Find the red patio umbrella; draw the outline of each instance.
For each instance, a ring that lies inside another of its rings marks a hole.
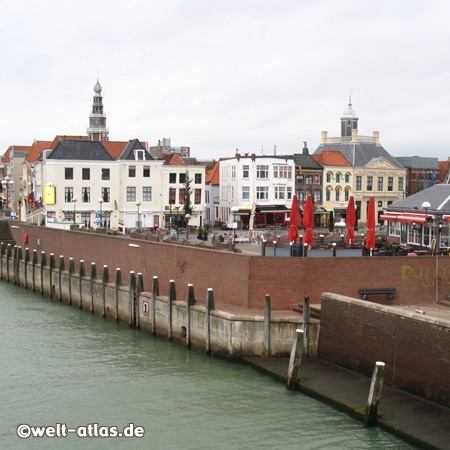
[[[303,227],[305,228],[305,232],[302,243],[304,244],[307,243],[309,249],[313,247],[313,234],[314,218],[314,214],[311,195],[308,195],[306,202],[304,206],[303,219]]]
[[[290,214],[290,228],[288,234],[288,238],[289,242],[292,242],[297,243],[298,238],[299,236],[298,231],[299,219],[300,219],[299,215],[298,202],[297,195],[294,195]]]
[[[347,243],[351,244],[354,243],[354,227],[356,223],[356,218],[354,202],[354,197],[350,195],[349,203],[348,203],[346,219],[347,229]]]
[[[366,249],[374,249],[375,247],[375,205],[374,196],[371,196],[369,202],[369,206],[367,214],[367,222],[368,232],[366,242]]]

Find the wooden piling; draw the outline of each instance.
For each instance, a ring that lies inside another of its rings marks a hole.
[[[132,327],[134,324],[134,300],[135,294],[136,280],[136,276],[134,271],[131,271],[129,275],[129,325]]]
[[[44,268],[46,264],[46,255],[45,251],[42,251],[41,253],[40,272],[40,290],[42,296],[44,293]]]
[[[68,288],[69,286],[69,305],[73,304],[72,303],[72,277],[75,269],[74,266],[74,260],[71,256],[69,259],[68,273],[69,281]]]
[[[159,296],[159,284],[158,277],[154,276],[152,280],[152,331],[153,335],[156,335],[156,297]]]
[[[298,381],[298,375],[299,367],[301,363],[301,359],[304,345],[304,333],[302,329],[296,329],[296,333],[294,337],[293,344],[291,350],[288,371],[287,389],[292,390],[296,388]]]
[[[0,279],[3,280],[3,257],[5,254],[5,246],[4,242],[1,242],[0,247]]]
[[[174,279],[169,281],[168,303],[168,339],[172,341],[172,302],[177,299],[176,298],[176,288]]]
[[[18,257],[17,259],[18,250],[18,246],[16,245],[14,245],[13,252],[13,283],[17,285],[18,284],[17,277],[17,263]]]
[[[82,309],[83,302],[82,299],[82,288],[83,278],[85,275],[85,262],[84,260],[80,260],[79,273],[79,308]]]
[[[189,349],[190,347],[191,324],[190,315],[190,310],[191,306],[195,304],[194,288],[193,284],[188,284],[187,294],[186,301],[186,344]]]
[[[49,293],[50,299],[53,299],[53,293],[54,292],[53,285],[53,271],[55,267],[55,260],[54,253],[52,253],[50,254],[49,263]]]
[[[30,251],[28,247],[25,248],[24,259],[24,277],[25,275],[24,281],[24,285],[27,290],[28,288],[28,267],[30,259]]]
[[[102,317],[106,318],[106,285],[109,281],[109,272],[108,265],[104,265],[103,267],[102,278]]]
[[[303,337],[304,341],[305,356],[308,357],[309,355],[309,329],[310,307],[310,301],[309,296],[304,296],[303,313],[303,327],[304,333]]]
[[[264,357],[270,357],[270,330],[271,308],[271,299],[269,294],[266,294],[265,298],[264,319]]]
[[[376,424],[378,415],[377,414],[379,401],[380,401],[383,384],[384,381],[385,363],[377,360],[373,373],[372,378],[365,415],[364,423],[366,427],[371,426]]]
[[[7,248],[6,257],[6,278],[9,283],[10,280],[10,262],[12,254],[12,248],[11,244],[8,244]]]
[[[21,246],[17,246],[15,254],[14,271],[15,272],[14,277],[14,281],[16,285],[20,285],[20,278],[19,280],[20,275],[20,271],[21,251]]]
[[[115,320],[119,322],[119,305],[118,307],[119,299],[119,288],[121,284],[121,270],[120,268],[116,268],[115,285]]]
[[[96,263],[92,261],[91,265],[90,276],[90,291],[91,295],[90,306],[90,312],[93,313],[94,311],[94,282],[96,278],[97,274],[96,273]]]
[[[206,307],[206,351],[209,355],[211,352],[211,335],[210,337],[211,329],[211,311],[214,310],[214,295],[213,290],[212,288],[208,288],[207,292]]]
[[[33,250],[32,263],[32,291],[35,292],[36,288],[36,265],[38,260],[37,251],[36,249]]]
[[[59,292],[58,290],[59,293],[58,298],[59,296],[59,301],[62,302],[62,274],[64,271],[65,267],[64,260],[64,256],[62,255],[61,254],[59,258],[58,273],[59,281],[58,279]]]

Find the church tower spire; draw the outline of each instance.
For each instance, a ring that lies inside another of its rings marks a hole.
[[[90,141],[108,141],[109,130],[106,126],[106,115],[103,110],[103,105],[102,88],[100,84],[97,75],[97,81],[94,87],[94,93],[92,111],[89,117],[89,126],[87,129],[87,133]]]
[[[352,89],[350,89],[349,100],[348,106],[346,110],[341,118],[341,137],[352,137],[352,129],[358,129],[358,121],[359,119],[356,114],[352,107],[352,98],[351,100]]]

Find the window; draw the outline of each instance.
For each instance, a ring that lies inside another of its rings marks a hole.
[[[110,202],[110,188],[108,187],[102,187],[101,190],[101,196],[104,202]]]
[[[298,185],[303,185],[304,183],[304,177],[303,175],[299,175],[298,174],[297,179],[296,181]]]
[[[274,189],[275,199],[284,200],[285,198],[285,186],[275,186]]]
[[[399,191],[403,191],[404,189],[404,181],[403,177],[399,177],[398,182],[398,189]]]
[[[136,176],[136,166],[129,166],[129,172],[128,176],[131,178],[137,177]]]
[[[309,175],[305,176],[305,184],[308,185],[312,184],[313,183],[313,179],[312,175]]]
[[[202,174],[197,173],[194,178],[195,180],[195,184],[201,184],[202,182]],[[236,168],[233,165],[234,169]]]
[[[314,190],[314,203],[318,204],[321,203],[321,191],[319,190]]]
[[[263,187],[259,186],[261,187],[256,187],[256,199],[259,200],[267,200],[268,198],[268,187]]]
[[[290,187],[287,187],[287,194],[286,198],[289,200],[293,199],[292,198],[292,187],[288,186]]]
[[[144,160],[144,150],[140,149],[141,150],[134,150],[135,160]]]
[[[291,179],[292,177],[292,167],[287,165],[274,165],[273,168],[273,174],[274,178],[280,178]]]
[[[331,199],[331,194],[332,188],[330,187],[328,187],[326,191],[326,201],[328,201],[328,203]]]
[[[345,201],[349,201],[350,191],[349,187],[348,189],[347,187],[344,192],[345,197]]]
[[[68,180],[73,180],[73,168],[65,168],[65,179]]]
[[[377,187],[378,191],[383,191],[383,177],[378,177],[378,185]]]
[[[85,203],[89,203],[90,201],[90,188],[88,187],[82,187],[82,202]]]
[[[245,200],[249,200],[250,198],[250,187],[242,187],[242,199]]]
[[[110,180],[110,169],[108,168],[102,168],[101,171],[102,180]]]
[[[143,177],[145,178],[149,178],[150,176],[150,166],[143,166]]]
[[[373,183],[373,178],[372,176],[368,176],[367,179],[367,189],[368,191],[372,191]]]
[[[73,196],[73,187],[65,187],[65,202],[68,203],[72,202]]]
[[[393,177],[388,177],[388,191],[393,191]]]
[[[186,173],[180,173],[179,176],[179,183],[181,184],[185,184],[186,180]]]
[[[176,173],[170,173],[169,176],[169,183],[176,183]]]
[[[248,179],[249,177],[249,165],[244,165],[243,168],[243,178]]]
[[[129,202],[135,202],[136,200],[136,187],[127,187],[126,189],[127,194],[126,195],[126,201]]]
[[[234,179],[236,178],[236,166],[234,165],[232,166],[231,167],[231,172],[232,170],[231,178]],[[201,184],[201,179],[200,180],[199,184],[200,182]],[[199,176],[201,177],[201,175]]]
[[[340,198],[341,188],[337,187],[335,191],[335,201],[338,202],[340,201]]]
[[[362,176],[356,176],[356,190],[360,191],[362,188]]]
[[[82,168],[82,180],[90,180],[90,168]]]
[[[330,172],[329,171],[326,175],[326,179],[327,183],[331,183],[332,179],[332,173]]]
[[[200,189],[195,189],[194,192],[194,203],[196,204],[200,204],[201,202],[201,194],[202,190]]]
[[[345,183],[349,183],[350,181],[350,173],[346,173],[345,176]]]
[[[304,200],[304,191],[300,189],[298,190],[297,191],[298,202],[301,204],[302,204]]]
[[[340,183],[341,181],[341,173],[337,172],[339,173],[336,173],[336,183]]]
[[[143,201],[146,202],[151,202],[152,200],[152,188],[148,186],[144,186],[143,188],[142,197]]]
[[[268,166],[266,165],[257,165],[257,178],[260,179],[267,179],[268,177]]]
[[[174,188],[169,188],[169,204],[175,204],[176,193],[176,189]]]
[[[179,191],[179,204],[184,204],[185,202],[185,190],[184,188],[180,188]]]

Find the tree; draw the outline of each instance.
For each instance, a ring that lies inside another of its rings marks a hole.
[[[192,181],[189,177],[188,175],[188,171],[186,169],[184,188],[184,208],[185,214],[193,215],[192,214],[193,208],[191,200],[191,198],[193,190],[191,185]]]

